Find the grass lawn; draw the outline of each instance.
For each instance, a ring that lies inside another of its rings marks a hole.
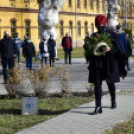
[[[22,99],[16,99],[8,100],[6,99],[0,100],[0,134],[14,134],[14,133],[33,126],[50,119],[65,112],[82,104],[90,102],[94,100],[94,96],[90,97],[77,97],[73,96],[73,97],[66,98],[66,97],[61,98],[55,97],[51,98],[47,98],[39,99],[38,102],[39,111],[38,115],[21,115],[22,101]]]
[[[84,57],[84,50],[81,46],[80,48],[74,48],[72,52],[72,58],[80,58]],[[57,53],[59,59],[64,59],[64,53],[63,49],[59,49],[58,48]],[[20,56],[21,62],[21,63],[25,63],[25,59],[22,54],[21,52],[21,58]],[[35,62],[35,59],[33,59],[33,62]],[[38,53],[39,52],[36,52],[36,56]]]
[[[134,114],[129,117],[127,118],[129,119],[125,119],[127,120],[123,122],[115,125],[113,128],[114,129],[109,130],[111,129],[108,130],[104,133],[102,134],[134,134]]]

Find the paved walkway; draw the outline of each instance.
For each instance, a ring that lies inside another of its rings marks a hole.
[[[88,73],[89,73],[87,69],[88,65],[86,64],[85,63],[85,59],[83,58],[76,58],[72,59],[73,64],[69,66],[71,66],[71,72],[70,83],[72,92],[87,92],[86,86],[87,76],[88,78]],[[127,77],[123,80],[121,78],[121,82],[116,84],[116,89],[119,90],[134,90],[134,60],[130,60],[132,71],[128,72],[128,73]],[[55,78],[54,78],[53,82],[52,82],[50,91],[48,91],[52,93],[56,92],[57,93],[61,91],[58,85],[58,81],[57,80],[59,79]],[[3,76],[1,74],[0,77],[0,95],[6,95],[7,93],[6,89],[5,88],[2,83],[3,79],[2,80]],[[65,60],[58,60],[60,61],[56,61],[56,66],[62,65],[64,61]],[[104,91],[108,90],[107,86],[105,82],[104,81],[102,86]],[[37,64],[33,64],[33,68],[37,68]],[[33,93],[33,90],[30,90],[29,93]],[[24,70],[25,68],[25,63],[23,66]],[[1,67],[0,69],[1,71]]]
[[[130,95],[121,95],[117,96],[117,107],[119,108],[114,109],[110,109],[110,99],[109,95],[105,96],[104,96],[102,100],[103,108],[103,113],[98,115],[90,115],[94,109],[95,102],[87,103],[89,104],[84,104],[75,109],[73,109],[66,113],[58,116],[54,118],[40,124],[31,128],[30,128],[16,134],[100,134],[109,128],[122,121],[129,115],[133,113],[134,111],[134,103],[133,105],[134,100],[134,96]]]

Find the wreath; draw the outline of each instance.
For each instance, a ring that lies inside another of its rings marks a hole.
[[[89,57],[93,55],[96,56],[106,56],[106,48],[108,47],[112,48],[113,47],[112,40],[110,37],[111,35],[108,33],[105,32],[100,34],[96,33],[94,34],[92,38],[86,39],[85,38],[85,43],[84,47],[85,51],[84,55]]]

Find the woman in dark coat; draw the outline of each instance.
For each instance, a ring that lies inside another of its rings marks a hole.
[[[26,59],[26,66],[30,71],[32,68],[32,57],[35,57],[36,53],[35,52],[35,48],[33,44],[30,39],[31,38],[27,38],[27,40],[26,40],[24,45],[23,43],[23,55]]]
[[[54,39],[53,40],[53,35],[51,33],[50,38],[48,41],[49,48],[49,52],[50,56],[49,54],[50,67],[52,64],[53,63],[55,63],[56,51],[55,46],[56,48],[56,43]]]
[[[130,71],[131,71],[129,63],[129,57],[133,56],[132,55],[132,50],[130,42],[128,35],[129,34],[126,34],[127,44],[127,54],[128,58],[127,63],[127,70]]]
[[[44,65],[45,63],[45,65],[48,64],[49,53],[49,49],[50,50],[45,36],[44,36],[42,41],[41,41],[39,45],[39,49],[41,54],[42,60],[41,59],[42,69]]]
[[[126,53],[123,49],[121,45],[118,37],[117,34],[107,29],[107,27],[106,27],[108,22],[106,16],[104,15],[98,15],[95,20],[95,24],[98,30],[98,34],[105,32],[110,34],[112,39],[113,48],[112,49],[108,47],[106,48],[107,54],[106,52],[106,56],[96,56],[92,55],[90,58],[89,71],[89,81],[90,83],[94,83],[95,89],[95,96],[96,106],[95,110],[93,114],[103,113],[102,112],[101,102],[102,92],[102,87],[101,89],[102,81],[105,80],[108,86],[111,97],[111,107],[112,109],[116,108],[116,102],[115,89],[115,85],[114,83],[120,82],[120,76],[125,77],[127,73],[126,69],[125,71],[126,59]],[[93,36],[96,36],[95,32]]]

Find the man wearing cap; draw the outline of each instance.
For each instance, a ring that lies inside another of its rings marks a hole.
[[[21,46],[23,43],[21,39],[19,37],[19,33],[16,33],[15,36],[14,41],[17,47],[18,51],[17,56],[18,54],[18,62],[20,65],[20,50]]]
[[[4,37],[1,41],[0,39],[0,51],[2,63],[3,74],[4,76],[5,83],[7,83],[7,80],[8,78],[6,70],[7,70],[7,65],[10,70],[13,69],[14,63],[14,57],[16,57],[16,53],[17,55],[18,50],[14,41],[10,36],[9,38],[9,35],[8,31],[5,31],[4,33]]]
[[[95,89],[94,87],[95,93],[95,99],[96,105],[95,109],[93,113],[94,114],[102,113],[101,96],[102,98],[102,81],[105,80],[108,86],[111,98],[111,108],[114,109],[117,107],[116,102],[115,85],[114,83],[120,82],[120,76],[124,78],[127,74],[125,67],[127,59],[127,57],[126,53],[123,49],[121,44],[120,43],[118,35],[115,32],[108,30],[107,25],[108,21],[106,16],[104,15],[98,15],[95,19],[95,25],[98,31],[97,34],[100,34],[106,32],[112,40],[113,48],[107,47],[106,50],[106,56],[97,56],[93,55],[90,57],[89,72],[89,81],[90,83],[94,83]],[[93,36],[97,36],[95,32],[93,35]]]

